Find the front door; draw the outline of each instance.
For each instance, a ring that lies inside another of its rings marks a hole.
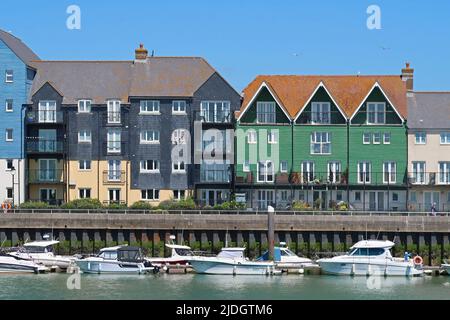
[[[376,210],[376,192],[369,192],[369,210],[374,211]]]
[[[48,182],[52,182],[56,180],[56,159],[39,159],[39,181]]]
[[[438,192],[424,192],[424,211],[430,210],[433,204],[437,204],[435,206],[436,210],[439,210],[440,201],[440,193]]]
[[[109,189],[109,203],[120,203],[120,189]]]
[[[43,202],[47,203],[51,205],[57,205],[56,200],[56,189],[51,189],[45,188],[47,189],[40,189],[40,201]]]
[[[274,201],[274,191],[270,190],[259,190],[258,193],[258,200],[257,198],[258,204],[258,209],[261,210],[265,210],[269,207],[267,206],[275,206]]]
[[[377,203],[378,205],[377,210],[379,211],[383,211],[385,210],[384,201],[384,192],[378,192],[378,196]]]

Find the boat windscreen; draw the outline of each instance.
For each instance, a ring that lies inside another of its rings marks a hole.
[[[193,254],[191,250],[186,249],[176,248],[175,251],[177,255],[182,256],[193,256]]]
[[[119,261],[132,262],[139,262],[143,260],[142,255],[140,250],[118,250],[117,255],[118,253],[118,259]]]
[[[244,252],[239,250],[240,251],[234,251],[222,250],[217,256],[217,257],[222,258],[240,259],[243,259],[244,257]]]

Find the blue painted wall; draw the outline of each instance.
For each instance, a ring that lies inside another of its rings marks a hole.
[[[33,71],[27,68],[24,62],[16,56],[14,52],[0,39],[0,159],[20,159],[24,158],[23,151],[23,118],[22,105],[26,103],[27,93],[31,85],[31,80],[27,80],[33,76]],[[6,83],[5,78],[5,74],[6,70],[13,70],[14,74],[14,83]],[[7,127],[13,129],[14,142],[6,142],[6,131]],[[6,99],[13,99],[13,112],[6,112]]]

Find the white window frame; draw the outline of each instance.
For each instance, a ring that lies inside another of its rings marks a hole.
[[[256,144],[257,142],[257,132],[254,130],[251,130],[247,131],[247,143],[250,144]]]
[[[441,132],[440,135],[440,144],[443,145],[450,145],[450,132]]]
[[[331,106],[330,102],[312,102],[311,107],[311,123],[314,124],[330,124],[331,122]],[[325,118],[324,114],[328,115]]]
[[[14,196],[14,191],[12,187],[7,187],[6,190],[5,199],[12,200]],[[11,192],[11,197],[8,196],[8,193]]]
[[[80,130],[78,133],[78,143],[91,143],[92,141],[92,132],[89,130]]]
[[[121,122],[121,100],[112,99],[107,101],[107,120],[108,124],[120,124]],[[114,115],[110,116],[111,112]]]
[[[331,133],[329,132],[313,132],[312,131],[311,136],[310,155],[330,155],[332,154],[331,145]],[[320,152],[316,153],[315,150],[315,145],[319,145]],[[328,152],[324,152],[325,146],[329,144],[329,148]],[[318,137],[320,137],[320,141],[316,141]],[[325,137],[325,142],[324,140]]]
[[[13,128],[6,128],[5,131],[5,141],[8,142],[13,142],[14,140],[14,132]],[[10,136],[9,138],[9,134],[10,132]]]
[[[160,132],[156,130],[144,130],[140,132],[140,144],[159,144],[160,142]]]
[[[14,81],[14,70],[8,69],[6,70],[5,71],[5,83],[13,83]]]
[[[391,133],[389,132],[384,132],[383,135],[383,144],[389,145],[390,143],[391,145]],[[387,141],[386,137],[390,137],[389,138]]]
[[[443,161],[439,162],[439,180],[438,178],[439,184],[446,184],[444,185],[450,184],[450,161]]]
[[[79,199],[91,199],[92,197],[92,189],[90,188],[80,188],[78,189],[79,191],[78,193]],[[86,194],[89,189],[90,196],[88,197],[87,198]],[[83,197],[82,195],[83,193]]]
[[[14,160],[10,159],[6,159],[5,162],[6,160],[6,164],[5,168],[6,166],[6,171],[11,171],[12,167],[14,167]],[[11,163],[11,167],[7,167],[9,166],[9,163]]]
[[[372,172],[371,163],[367,161],[362,161],[357,163],[357,170],[358,180],[358,184],[370,184],[371,182],[371,174]],[[361,180],[361,174],[363,174],[363,180]],[[362,172],[361,172],[360,168],[362,164]]]
[[[177,115],[186,115],[187,113],[186,108],[187,110],[187,106],[186,101],[182,100],[175,100],[173,101],[172,102],[172,114]],[[180,107],[183,106],[183,108]]]
[[[173,199],[176,201],[180,201],[186,199],[186,190],[182,190],[181,189],[177,190],[173,190]]]
[[[412,174],[414,179],[414,184],[425,184],[426,182],[426,162],[424,161],[413,161],[412,164]]]
[[[121,153],[121,139],[122,135],[120,129],[111,129],[107,131],[107,152],[110,153]]]
[[[144,115],[160,115],[160,101],[158,100],[140,100],[140,110],[139,114]]]
[[[374,145],[378,145],[381,144],[382,137],[380,132],[374,132],[372,136],[373,136],[373,143]],[[376,136],[377,137],[379,138],[377,142],[376,140]]]
[[[280,163],[280,172],[283,173],[287,173],[288,171],[288,161],[286,160],[282,160]]]
[[[383,183],[386,184],[395,184],[396,182],[397,169],[397,165],[396,162],[392,161],[385,161],[387,162],[383,162]],[[386,174],[388,178],[387,180],[386,178]]]
[[[372,134],[368,132],[364,132],[363,135],[363,144],[367,145],[371,144],[372,136]],[[368,138],[368,141],[366,141],[366,138]]]
[[[38,111],[38,119],[39,123],[56,123],[58,119],[57,118],[57,105],[56,101],[52,100],[41,100],[40,102],[39,100]]]
[[[422,131],[418,132],[417,131],[414,135],[414,140],[416,145],[425,145],[427,142],[427,136],[426,132]],[[419,140],[417,139],[420,138]]]
[[[329,181],[331,183],[340,183],[340,178],[342,173],[342,169],[341,162],[339,161],[329,161],[327,165],[327,181]],[[333,174],[333,179],[330,179],[330,178]]]
[[[244,160],[243,165],[243,172],[250,172],[250,165],[249,160]]]
[[[307,183],[313,182],[315,179],[315,162],[313,161],[303,161],[301,164],[301,171],[302,179],[302,183],[306,182]]]
[[[188,133],[187,129],[177,129],[172,132],[172,144],[176,145],[183,144],[183,145],[187,143],[187,142],[186,138]]]
[[[78,113],[90,113],[91,111],[92,100],[88,99],[80,99],[82,100],[78,100]]]
[[[386,124],[386,103],[384,102],[367,102],[366,109],[367,107],[367,124],[372,125]],[[383,115],[384,121],[382,122],[379,121],[378,117],[380,112],[377,110],[379,106],[383,106]],[[374,121],[372,122],[369,121],[371,112],[369,109],[371,106],[375,106],[374,117]]]
[[[278,142],[278,134],[277,130],[268,130],[267,137],[268,135],[268,144],[277,144]]]
[[[256,119],[257,123],[276,123],[276,103],[272,101],[259,101],[257,102],[257,106]],[[272,109],[273,107],[273,111],[268,109]]]
[[[273,183],[275,180],[275,175],[274,164],[272,160],[268,160],[264,161],[259,161],[257,164],[257,182],[260,183]],[[260,164],[263,163],[264,165],[264,170],[262,176],[263,176],[263,180],[260,179]],[[271,169],[271,173],[268,169],[270,163]],[[270,176],[272,176],[272,179],[269,179]]]
[[[160,171],[160,162],[157,160],[141,160],[140,163],[140,173],[159,173]],[[153,169],[149,169],[149,164],[153,164],[150,166],[154,168]]]
[[[160,199],[160,190],[158,189],[141,189],[141,200],[144,201],[159,201]],[[143,193],[145,192],[145,197],[143,197]],[[148,196],[151,194],[152,192],[152,196]]]
[[[12,99],[6,99],[5,102],[5,112],[12,113],[14,110],[14,100]],[[11,108],[10,109],[7,107],[11,106]],[[10,101],[10,105],[9,103]]]
[[[79,161],[78,167],[79,171],[92,171],[92,161],[90,160],[79,160],[78,163]],[[87,168],[87,164],[89,163],[89,168]]]
[[[186,172],[186,165],[184,161],[174,161],[176,162],[172,162],[172,173],[183,174],[187,173]],[[183,168],[180,167],[183,166]]]
[[[231,105],[230,101],[201,101],[201,109],[200,113],[205,122],[210,123],[227,123],[231,121],[232,114],[231,113]],[[221,116],[220,115],[226,118],[221,119],[217,116]]]

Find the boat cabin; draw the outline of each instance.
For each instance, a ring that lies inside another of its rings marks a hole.
[[[55,240],[53,241],[38,241],[26,243],[24,244],[24,248],[26,252],[31,253],[52,253],[53,251],[53,246],[59,243],[60,242]]]
[[[166,244],[166,247],[170,249],[171,249],[171,255],[172,257],[181,256],[194,256],[194,254],[189,246],[178,245],[174,244]]]
[[[245,259],[245,248],[222,248],[221,252],[216,256],[219,258],[238,259]]]
[[[348,251],[348,256],[355,256],[353,257],[362,256],[381,256],[392,257],[390,250],[396,244],[390,241],[368,240],[364,240],[357,243],[351,247],[349,253]]]
[[[98,257],[102,258],[106,260],[114,260],[126,262],[140,262],[144,261],[143,255],[141,250],[142,249],[138,247],[119,246],[115,247],[112,247],[101,249]]]

